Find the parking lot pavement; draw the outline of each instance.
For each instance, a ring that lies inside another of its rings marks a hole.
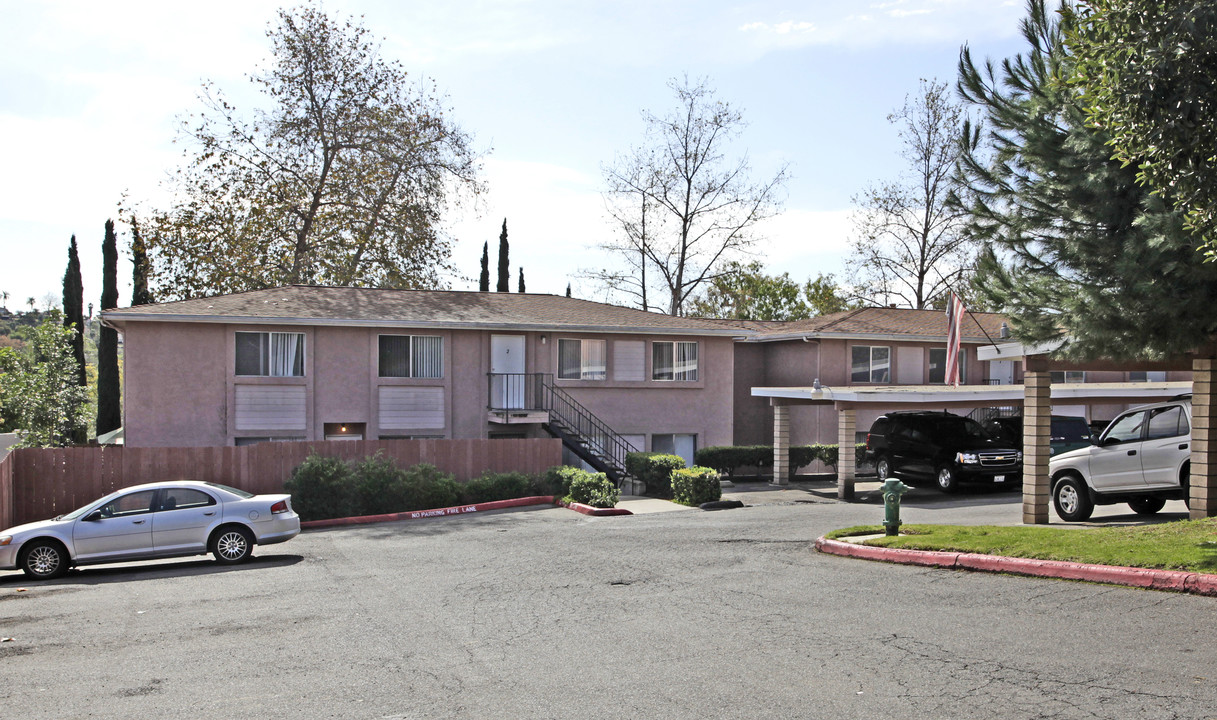
[[[549,508],[306,532],[289,543],[261,549],[250,564],[224,569],[202,559],[84,569],[52,583],[29,584],[17,573],[0,573],[0,639],[3,717],[330,718],[717,718],[1210,717],[1217,704],[1217,651],[1207,637],[1213,599],[1076,583],[937,570],[859,561],[814,553],[814,538],[835,527],[878,522],[883,511],[874,503],[782,502],[717,512],[695,510],[600,518]],[[984,506],[974,496],[931,503],[911,511],[968,523],[1017,512],[1003,496]]]

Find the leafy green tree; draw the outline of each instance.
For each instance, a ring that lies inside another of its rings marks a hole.
[[[385,59],[368,31],[353,20],[339,21],[312,5],[281,11],[268,33],[273,58],[270,66],[248,76],[268,102],[264,109],[242,114],[218,89],[205,84],[202,111],[183,122],[188,161],[176,174],[172,207],[141,218],[159,296],[165,300],[296,283],[416,288],[441,286],[441,273],[450,267],[450,240],[439,230],[442,214],[467,191],[478,191],[479,162],[468,135],[450,120],[451,114],[433,88],[411,82],[399,64]]]
[[[496,292],[509,292],[510,271],[509,268],[509,246],[506,219],[504,219],[501,232],[499,239],[498,262],[498,278],[496,288]]]
[[[772,276],[765,274],[761,262],[754,261],[747,264],[732,261],[724,267],[724,272],[710,281],[704,293],[690,301],[688,314],[698,316],[747,320],[780,321],[798,320],[848,309],[854,307],[840,292],[832,275],[821,275],[801,286],[786,273]]]
[[[28,334],[24,346],[19,349],[8,347],[0,348],[0,430],[22,433],[18,445],[25,447],[48,447],[66,445],[84,433],[87,420],[86,402],[88,390],[77,382],[77,374],[80,367],[74,356],[72,329],[63,326],[63,316],[58,310],[51,310],[43,321]]]
[[[117,429],[122,425],[117,331],[102,324],[97,343],[97,398],[96,433],[100,435]],[[102,311],[116,308],[118,304],[117,269],[118,256],[116,235],[113,221],[106,220],[103,244],[103,286],[100,306]]]
[[[858,303],[850,299],[848,293],[843,290],[837,282],[834,275],[821,273],[813,280],[809,280],[803,287],[803,292],[806,304],[810,309],[812,316],[822,316],[854,309],[861,307]]]
[[[645,113],[648,142],[604,169],[608,210],[624,231],[603,248],[625,263],[624,269],[604,269],[585,273],[615,293],[624,292],[639,299],[641,308],[650,310],[645,291],[651,281],[661,290],[667,314],[683,315],[686,303],[706,284],[722,273],[723,264],[756,245],[756,224],[777,212],[788,169],[784,166],[770,179],[753,184],[747,154],[732,158],[727,153],[731,142],[740,135],[745,125],[742,112],[717,98],[706,81],[692,83],[686,78],[668,83],[676,98],[676,108],[663,117]],[[654,268],[648,280],[647,268]]]
[[[986,244],[973,288],[991,307],[1009,316],[1013,335],[1027,344],[1067,339],[1063,357],[1150,358],[1192,350],[1217,334],[1217,265],[1203,263],[1179,214],[1137,182],[1136,170],[1111,159],[1108,134],[1087,125],[1085,111],[1076,94],[1062,81],[1072,74],[1074,60],[1065,48],[1060,22],[1046,9],[1044,0],[1032,0],[1021,29],[1029,47],[1025,53],[999,63],[975,64],[967,47],[961,52],[959,93],[983,113],[985,125],[968,126],[960,165],[962,178],[973,192],[968,233]]]
[[[962,105],[953,99],[946,83],[922,80],[917,94],[907,98],[902,108],[888,116],[889,122],[897,125],[902,145],[901,156],[907,168],[901,177],[868,187],[853,202],[858,206],[849,262],[854,293],[865,303],[876,305],[899,303],[915,309],[927,308],[966,282],[975,264],[976,242],[962,231],[967,214],[961,205],[947,202],[953,192],[958,192],[955,175],[965,114]]]
[[[1066,41],[1074,60],[1068,80],[1081,90],[1090,123],[1106,133],[1117,158],[1138,168],[1139,178],[1188,214],[1188,224],[1204,238],[1210,256],[1217,252],[1217,124],[1213,120],[1217,115],[1217,4],[1209,0],[1083,0],[1076,9],[1067,5],[1062,8],[1068,30]]]

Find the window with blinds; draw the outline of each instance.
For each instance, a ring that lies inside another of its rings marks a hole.
[[[242,376],[287,377],[304,376],[304,333],[266,332],[236,332],[235,375]]]
[[[698,342],[658,341],[652,344],[652,380],[671,381],[697,381],[699,377],[698,358]]]
[[[443,338],[439,336],[379,335],[379,349],[378,373],[379,377],[394,378],[443,378]]]
[[[558,339],[558,378],[563,379],[586,380],[606,380],[606,344],[605,340],[573,339]]]

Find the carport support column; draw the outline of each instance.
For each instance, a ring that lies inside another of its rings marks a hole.
[[[1025,357],[1024,389],[1023,470],[1023,503],[1022,520],[1024,524],[1047,524],[1049,520],[1050,487],[1049,470],[1051,423],[1051,390],[1050,375],[1046,356],[1038,355]]]
[[[1211,357],[1198,357],[1193,359],[1192,433],[1190,455],[1190,518],[1197,519],[1217,515],[1217,458],[1212,457],[1212,453],[1217,450],[1217,404],[1213,403],[1214,382],[1217,378],[1217,360]]]
[[[856,459],[856,410],[852,407],[847,408],[838,408],[838,447],[837,486],[838,498],[842,500],[853,500],[855,495]]]
[[[774,415],[773,469],[774,473],[771,485],[784,486],[789,484],[790,475],[789,468],[789,406],[785,405],[773,405]]]

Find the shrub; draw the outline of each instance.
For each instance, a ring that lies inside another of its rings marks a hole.
[[[575,473],[571,479],[569,494],[564,498],[566,502],[580,503],[599,508],[611,508],[615,506],[620,497],[620,491],[607,477],[604,473],[590,473],[575,468]]]
[[[712,469],[707,467],[696,466],[688,469],[677,469],[672,471],[671,480],[674,501],[683,505],[696,506],[721,499],[721,488],[719,474]]]
[[[478,503],[524,497],[531,493],[532,477],[524,473],[517,472],[499,473],[488,472],[466,482],[462,489],[462,503]]]
[[[402,472],[403,492],[406,504],[398,512],[456,506],[460,500],[460,487],[451,474],[440,472],[435,466],[428,464],[418,464]]]
[[[300,465],[293,469],[291,477],[285,484],[285,490],[292,495],[292,508],[305,520],[316,520],[350,516],[357,512],[357,500],[353,491],[352,468],[348,463],[338,458],[324,457],[312,452]]]
[[[657,453],[634,452],[626,455],[626,469],[627,473],[645,484],[647,495],[665,498],[671,498],[671,489],[670,478],[672,470],[686,467],[684,460],[679,456]]]
[[[535,482],[533,489],[533,494],[540,495],[550,495],[562,498],[569,495],[572,480],[586,472],[578,468],[569,466],[555,466],[550,468],[539,478]]]
[[[405,508],[409,501],[403,479],[403,471],[399,469],[393,459],[384,457],[378,450],[376,455],[366,458],[352,466],[354,496],[356,502],[355,515],[369,515],[391,513],[414,508]]]
[[[740,467],[769,467],[772,463],[773,451],[772,446],[713,446],[697,450],[695,454],[695,463],[699,466],[710,467],[731,477]]]
[[[789,447],[789,464],[791,475],[796,474],[800,468],[809,466],[813,462],[821,457],[820,448],[825,446],[811,445],[801,445]]]

